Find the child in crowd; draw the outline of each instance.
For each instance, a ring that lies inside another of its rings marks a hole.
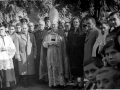
[[[89,90],[87,89],[91,90],[89,89],[93,90],[91,89],[97,89],[96,82],[95,84],[96,80],[96,74],[99,69],[103,67],[103,63],[102,60],[96,57],[91,57],[90,59],[85,61],[84,64],[84,71],[86,78],[90,81],[87,82],[85,86],[85,90]]]
[[[120,52],[117,44],[117,40],[113,41],[115,40],[111,40],[107,42],[103,48],[101,52],[104,57],[105,66],[111,66],[117,69],[120,69]]]
[[[111,67],[104,67],[102,68],[98,71],[96,76],[97,86],[98,89],[120,89],[120,72],[117,70]]]

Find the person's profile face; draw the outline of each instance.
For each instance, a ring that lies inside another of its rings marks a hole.
[[[79,20],[78,19],[74,19],[73,22],[73,24],[74,28],[78,28],[80,24]]]
[[[105,50],[105,54],[107,61],[111,66],[115,66],[119,64],[120,62],[120,52],[119,52],[112,47],[114,46],[112,46],[110,47]]]
[[[115,83],[116,84],[113,79],[113,74],[115,73],[104,72],[103,73],[96,75],[97,87],[99,89],[115,89],[116,88],[115,85],[116,87]]]
[[[110,17],[110,21],[109,21],[112,26],[112,27],[116,27],[120,26],[120,20],[116,14],[114,14],[114,15]]]
[[[99,68],[94,65],[94,63],[90,63],[92,64],[88,64],[88,65],[84,67],[84,72],[86,77],[90,82],[94,83],[96,80],[96,74],[99,69]]]
[[[15,31],[15,27],[11,26],[13,27],[10,27],[9,32],[9,34],[13,34]]]

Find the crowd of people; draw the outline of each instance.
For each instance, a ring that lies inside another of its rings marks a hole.
[[[87,90],[91,89],[120,89],[120,70],[119,72],[120,58],[120,16],[119,12],[113,12],[106,18],[105,22],[101,22],[97,23],[98,22],[93,16],[89,16],[84,23],[81,24],[82,18],[74,17],[70,22],[64,21],[56,21],[56,18],[50,19],[50,17],[45,17],[43,21],[42,18],[37,25],[31,22],[24,18],[20,19],[19,23],[14,21],[11,21],[7,24],[2,23],[0,26],[0,90],[13,90],[15,85],[20,83],[24,85],[34,85],[33,81],[39,83],[44,82],[48,83],[49,87],[66,87],[69,83],[73,83],[73,88],[78,88]]]

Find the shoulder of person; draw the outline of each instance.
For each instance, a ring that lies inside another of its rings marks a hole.
[[[48,31],[44,29],[42,32],[45,33],[50,31],[51,30]]]
[[[18,36],[20,35],[18,33],[14,33]]]
[[[35,35],[33,33],[29,33],[29,35],[33,37]]]
[[[16,32],[16,36],[19,40],[21,34],[17,34]]]

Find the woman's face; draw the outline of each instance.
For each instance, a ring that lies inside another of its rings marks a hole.
[[[4,35],[5,33],[5,27],[0,27],[0,35]]]
[[[74,28],[78,28],[80,24],[78,19],[74,19],[73,22],[73,24]]]

